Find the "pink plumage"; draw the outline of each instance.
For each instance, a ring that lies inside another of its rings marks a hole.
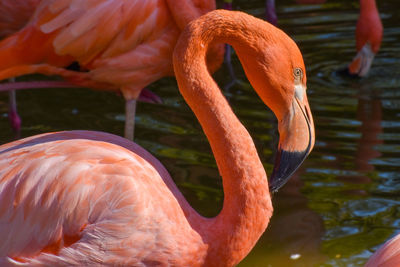
[[[2,241],[0,248],[0,264],[29,261],[29,266],[41,263],[51,265],[62,262],[67,265],[82,265],[104,262],[111,264],[136,266],[154,254],[164,263],[170,258],[180,258],[179,254],[198,254],[200,258],[206,251],[199,235],[191,229],[189,221],[180,219],[193,212],[172,181],[167,172],[157,160],[137,145],[117,136],[104,133],[77,131],[42,135],[17,141],[0,148],[0,219],[1,223],[0,234]],[[192,248],[195,242],[199,243],[197,248]],[[180,207],[179,200],[185,204]],[[69,244],[72,240],[77,242]],[[184,233],[184,237],[179,234]]]

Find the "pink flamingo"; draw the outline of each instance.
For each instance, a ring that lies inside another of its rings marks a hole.
[[[357,23],[356,32],[356,42],[357,54],[351,63],[348,67],[349,73],[352,75],[356,75],[360,77],[366,76],[368,73],[376,53],[378,52],[382,41],[383,32],[383,28],[382,24],[376,5],[375,0],[360,0],[360,15]]]
[[[221,213],[213,218],[205,218],[194,211],[186,201],[161,163],[138,145],[126,139],[106,133],[83,131],[45,133],[0,146],[0,236],[3,241],[0,247],[0,265],[5,266],[79,265],[180,266],[234,266],[244,258],[267,227],[272,211],[271,201],[267,177],[251,137],[235,115],[207,69],[205,52],[213,41],[228,42],[236,50],[250,81],[265,104],[269,106],[278,118],[280,136],[279,149],[270,184],[272,191],[282,186],[310,152],[314,143],[314,128],[306,93],[306,76],[302,56],[296,45],[285,33],[265,22],[243,13],[218,10],[209,13],[192,22],[183,32],[175,48],[173,63],[180,91],[199,120],[209,141],[223,180],[224,202]]]
[[[41,0],[2,0],[0,3],[0,14],[3,14],[0,18],[0,40],[15,33],[25,26],[34,12]],[[15,82],[15,78],[10,78],[8,83],[4,83],[0,84],[0,91],[9,91],[9,111],[8,115],[11,126],[15,133],[19,136],[21,125],[21,119],[17,111],[16,90],[22,89],[43,88],[64,88],[79,87],[77,85],[63,81],[44,81],[22,82]],[[162,103],[161,98],[145,88],[141,92],[138,99],[139,101],[151,103]]]
[[[133,139],[134,120],[136,107],[136,100],[144,87],[162,77],[173,75],[172,58],[172,53],[179,35],[181,31],[188,22],[211,10],[215,9],[215,0],[110,0],[80,1],[68,0],[64,1],[42,0],[31,15],[27,24],[20,30],[0,42],[0,80],[30,73],[40,73],[50,75],[59,75],[78,86],[99,89],[118,91],[122,93],[126,101],[126,112],[125,135],[128,139]],[[208,53],[207,62],[210,72],[215,71],[223,61],[223,45],[212,45]],[[74,62],[77,70],[65,69]]]

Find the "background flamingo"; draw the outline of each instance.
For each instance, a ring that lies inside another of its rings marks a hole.
[[[80,86],[108,90],[120,91],[126,100],[126,113],[125,136],[133,139],[134,117],[136,106],[136,100],[144,87],[164,76],[173,75],[172,62],[172,52],[180,32],[189,21],[215,8],[215,0],[182,0],[176,1],[168,0],[126,1],[122,0],[102,1],[64,1],[42,0],[30,18],[29,23],[19,31],[0,42],[0,57],[3,61],[0,65],[0,79],[4,79],[30,73],[41,73],[51,75],[60,75],[69,81]],[[223,46],[211,46],[207,62],[210,71],[215,71],[222,61],[223,55]],[[77,71],[67,69],[73,62]]]
[[[271,187],[274,191],[283,184],[309,153],[314,143],[314,128],[305,90],[306,79],[302,57],[296,45],[286,34],[263,21],[242,13],[218,10],[203,16],[190,25],[184,32],[175,50],[174,67],[181,93],[197,116],[209,140],[223,179],[225,197],[222,212],[216,218],[205,218],[196,213],[185,200],[162,165],[144,149],[126,139],[105,133],[80,131],[42,134],[0,146],[0,204],[0,235],[5,242],[0,247],[2,264],[16,265],[93,264],[204,266],[233,266],[246,256],[268,224],[272,209],[266,174],[250,136],[233,113],[226,100],[209,74],[205,62],[206,50],[212,41],[217,40],[230,43],[236,50],[250,80],[262,100],[271,108],[278,118],[280,134],[279,151],[271,180]]]
[[[17,32],[25,26],[28,22],[41,0],[4,0],[0,2],[0,14],[3,14],[0,18],[0,39],[2,39]],[[14,78],[9,78],[10,83],[2,83],[0,86],[0,91],[9,91],[9,109],[8,116],[12,128],[18,137],[20,132],[21,124],[21,119],[17,111],[16,90],[22,89],[41,88],[64,88],[79,87],[77,85],[63,81],[44,81],[22,82],[16,82]],[[139,95],[139,101],[151,103],[162,103],[161,99],[156,95],[150,91],[144,88]]]
[[[348,66],[348,70],[350,74],[362,77],[367,75],[373,61],[375,55],[379,50],[382,40],[383,32],[383,28],[382,24],[376,5],[375,0],[360,0],[360,15],[357,23],[356,32],[356,42],[357,54],[350,65]]]

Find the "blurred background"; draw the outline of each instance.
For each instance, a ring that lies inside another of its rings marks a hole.
[[[276,4],[278,26],[294,39],[302,51],[307,69],[308,95],[316,127],[316,142],[314,150],[288,184],[273,196],[274,214],[267,230],[251,253],[239,266],[362,266],[379,245],[400,231],[400,17],[398,0],[377,1],[378,7],[384,28],[384,36],[380,51],[376,56],[368,76],[362,79],[343,77],[335,72],[345,67],[355,55],[355,41],[354,34],[359,11],[359,2],[355,0],[327,0],[324,4],[310,5],[301,5],[292,0],[279,0]],[[222,185],[215,162],[207,141],[196,119],[180,95],[174,78],[165,78],[151,85],[149,89],[158,94],[165,101],[162,105],[138,103],[135,141],[155,155],[166,167],[192,206],[205,216],[215,216],[221,208],[223,196]],[[124,118],[124,99],[113,93],[74,88],[70,89],[40,89],[17,91],[19,113],[23,120],[20,138],[44,132],[77,129],[99,130],[123,136]],[[259,99],[247,81],[237,58],[232,54],[233,67],[238,79],[233,85],[226,66],[222,67],[214,76],[239,118],[252,135],[268,173],[271,173],[278,137],[275,118]],[[16,139],[8,123],[8,94],[0,93],[0,144]],[[233,7],[263,19],[265,10],[265,0],[234,0]],[[17,79],[37,79],[37,75]],[[222,1],[218,0],[218,6],[222,8]]]

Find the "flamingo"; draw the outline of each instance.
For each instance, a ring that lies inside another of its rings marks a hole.
[[[375,55],[379,50],[382,40],[383,32],[383,28],[382,24],[376,5],[375,0],[360,0],[360,14],[357,22],[356,31],[356,43],[357,53],[355,57],[348,67],[349,74],[361,77],[365,77],[368,73],[372,63]]]
[[[149,153],[134,142],[108,133],[85,131],[47,133],[19,140],[0,146],[0,236],[3,241],[0,246],[0,266],[113,265],[148,266],[234,266],[246,256],[268,225],[272,210],[269,187],[274,191],[282,186],[308,155],[314,144],[314,127],[306,93],[306,73],[301,53],[295,43],[282,31],[263,21],[241,12],[217,10],[202,16],[189,24],[182,33],[174,51],[173,64],[180,92],[198,119],[209,141],[223,180],[224,204],[220,214],[213,218],[203,218],[188,204],[161,163]],[[206,64],[206,51],[214,41],[228,42],[236,50],[249,80],[262,100],[277,115],[280,137],[277,155],[270,184],[251,137],[235,115],[208,70]]]
[[[3,14],[0,18],[0,40],[18,31],[27,24],[34,11],[37,7],[41,0],[2,0],[0,3],[0,14]],[[21,89],[44,88],[64,88],[79,87],[74,84],[63,81],[44,81],[22,82],[15,82],[15,78],[10,78],[8,83],[4,83],[0,84],[0,91],[9,91],[9,110],[8,115],[11,127],[19,137],[21,125],[21,119],[17,111],[16,90]],[[138,99],[139,101],[151,103],[162,103],[161,98],[145,88],[141,92]]]
[[[125,137],[133,139],[136,100],[139,96],[142,89],[151,83],[165,76],[173,76],[172,53],[178,37],[185,25],[190,21],[209,11],[215,9],[215,0],[108,0],[81,1],[71,0],[62,1],[50,0],[41,0],[30,16],[28,23],[17,32],[11,35],[0,42],[0,80],[32,73],[40,73],[48,75],[60,75],[68,81],[82,87],[109,90],[121,92],[126,101],[125,110],[126,119],[125,126]],[[223,58],[223,45],[213,45],[208,53],[207,62],[209,70],[213,72],[221,65]],[[75,65],[75,71],[65,67]]]

